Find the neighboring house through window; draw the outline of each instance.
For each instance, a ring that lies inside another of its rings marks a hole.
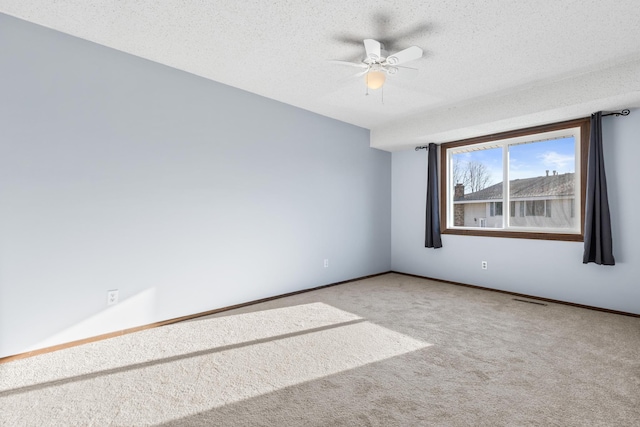
[[[444,234],[459,234],[582,241],[583,236],[584,202],[589,124],[588,118],[451,143],[442,144],[441,149],[443,203],[441,208],[442,228]]]

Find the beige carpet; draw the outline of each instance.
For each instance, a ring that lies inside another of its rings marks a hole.
[[[96,425],[323,426],[640,426],[640,319],[553,304],[545,306],[514,301],[512,296],[450,285],[394,274],[389,274],[194,320],[0,365],[0,426]]]

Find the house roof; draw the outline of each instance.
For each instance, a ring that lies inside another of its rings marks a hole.
[[[587,116],[596,111],[640,107],[640,8],[637,0],[570,0],[541,2],[537,0],[454,2],[412,0],[347,2],[341,0],[305,1],[239,2],[235,0],[198,1],[104,0],[98,2],[69,0],[0,0],[0,12],[84,39],[371,130],[371,146],[391,151],[407,149],[429,142],[446,142]],[[378,39],[391,54],[416,44],[424,50],[424,58],[409,63],[395,75],[389,75],[383,90],[372,91],[365,97],[365,83],[360,68],[326,62],[331,59],[352,62],[364,60],[364,38]],[[0,36],[7,37],[5,27],[0,21]]]
[[[530,178],[510,180],[510,198],[515,199],[539,198],[550,196],[556,197],[561,196],[573,196],[575,191],[574,177],[575,173],[567,173],[558,175],[542,176]],[[454,201],[468,201],[487,200],[502,199],[503,182],[500,182],[484,189],[455,198]]]

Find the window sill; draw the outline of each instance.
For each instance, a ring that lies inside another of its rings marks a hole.
[[[578,242],[583,242],[585,237],[581,234],[555,233],[546,233],[526,232],[495,230],[490,231],[486,230],[451,229],[443,229],[442,234],[489,237],[530,239],[539,240],[567,241]]]

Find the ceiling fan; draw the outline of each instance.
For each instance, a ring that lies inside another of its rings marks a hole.
[[[364,44],[366,57],[360,62],[352,62],[336,60],[329,61],[338,64],[362,68],[362,71],[354,75],[354,77],[364,76],[366,85],[368,89],[379,89],[384,85],[387,75],[394,75],[398,73],[399,69],[404,69],[417,70],[413,68],[400,65],[408,62],[416,60],[422,57],[423,51],[419,46],[412,46],[396,53],[385,57],[384,46],[378,41],[371,39],[365,39]]]

